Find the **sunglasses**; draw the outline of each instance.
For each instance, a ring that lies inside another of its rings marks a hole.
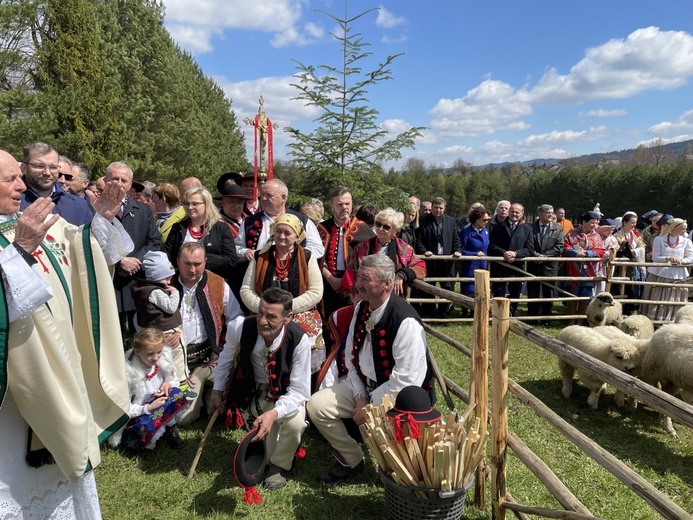
[[[389,231],[391,230],[391,226],[389,225],[378,222],[375,222],[375,227],[379,228],[383,228],[384,230]]]
[[[68,181],[72,181],[74,177],[72,176],[74,175],[70,174],[59,173],[59,178],[63,177]]]

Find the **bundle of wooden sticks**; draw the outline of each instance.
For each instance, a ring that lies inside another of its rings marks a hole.
[[[364,441],[374,455],[383,472],[399,484],[407,487],[414,486],[450,492],[465,487],[485,452],[487,434],[479,435],[480,418],[474,420],[474,425],[470,428],[472,404],[460,418],[455,411],[450,412],[445,422],[441,421],[430,424],[420,425],[418,438],[413,437],[409,424],[404,424],[402,428],[403,441],[398,443],[396,439],[394,421],[385,414],[392,406],[387,394],[380,406],[369,405],[364,409],[367,422],[359,427]],[[416,495],[422,498],[434,498],[432,494],[417,489]]]

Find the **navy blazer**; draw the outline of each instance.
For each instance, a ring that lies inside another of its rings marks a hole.
[[[430,250],[434,255],[438,254],[438,236],[436,233],[435,218],[431,213],[421,218],[419,227],[415,231],[416,241],[415,250],[417,254],[424,254]],[[442,240],[444,255],[450,255],[461,250],[458,227],[456,221],[453,217],[443,214],[442,219],[442,232],[440,237]]]

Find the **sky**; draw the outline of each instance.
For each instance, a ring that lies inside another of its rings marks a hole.
[[[391,66],[392,79],[370,88],[367,96],[371,108],[378,110],[377,124],[392,135],[414,126],[426,127],[413,149],[404,149],[402,160],[384,166],[400,169],[409,157],[422,160],[429,167],[449,167],[458,159],[474,165],[548,158],[558,159],[638,147],[659,140],[671,142],[693,139],[693,0],[591,0],[569,1],[549,0],[489,0],[485,1],[437,0],[350,0],[348,18],[376,8],[353,23],[352,34],[359,33],[373,55],[361,63],[364,72],[372,70],[389,55],[401,54]],[[253,153],[252,127],[242,121],[256,114],[261,94],[267,116],[280,127],[274,134],[274,159],[287,159],[288,126],[311,132],[319,112],[295,99],[297,64],[339,66],[341,47],[332,35],[339,27],[324,11],[343,19],[345,7],[343,0],[163,0],[166,7],[165,25],[179,46],[192,54],[204,72],[222,86],[245,133],[249,160]]]

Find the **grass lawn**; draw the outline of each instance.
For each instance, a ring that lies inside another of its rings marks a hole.
[[[234,481],[231,464],[234,450],[243,433],[224,429],[219,423],[211,433],[193,479],[185,478],[206,425],[204,420],[180,432],[188,445],[175,452],[162,445],[149,454],[133,455],[123,450],[104,449],[101,464],[95,471],[104,519],[227,519],[231,518],[272,519],[385,520],[384,495],[374,460],[370,458],[366,472],[349,484],[330,488],[319,487],[315,481],[316,471],[333,461],[329,450],[315,430],[309,429],[305,441],[307,456],[297,462],[297,473],[283,490],[274,493],[260,489],[264,502],[250,507],[242,501],[243,494]],[[626,463],[687,511],[693,511],[693,431],[678,424],[679,438],[672,438],[661,429],[657,413],[642,406],[630,413],[615,406],[612,387],[600,400],[600,410],[593,410],[586,404],[588,390],[577,382],[572,398],[566,400],[561,394],[561,382],[556,360],[551,354],[521,338],[511,335],[509,372],[511,378],[520,383],[568,422]],[[640,498],[544,423],[532,411],[510,396],[509,427],[542,458],[594,515],[611,520],[650,519],[661,518]],[[509,491],[519,503],[544,507],[560,508],[557,502],[529,470],[510,452],[507,475]],[[468,388],[469,359],[430,336],[429,344],[444,373],[464,388]],[[466,345],[470,345],[471,325],[446,325],[441,330]],[[490,519],[490,498],[486,512],[474,509],[472,491],[468,497],[463,519]],[[560,329],[557,325],[541,329],[555,336]],[[439,397],[438,409],[445,410],[444,400]]]

